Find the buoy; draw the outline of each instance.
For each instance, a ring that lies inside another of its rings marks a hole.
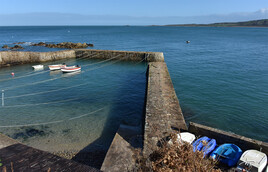
[[[13,71],[11,74],[13,77],[15,75]]]

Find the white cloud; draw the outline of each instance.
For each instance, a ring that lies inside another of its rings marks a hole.
[[[263,14],[268,14],[268,8],[263,8],[258,11]]]

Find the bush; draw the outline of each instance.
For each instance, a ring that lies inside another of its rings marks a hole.
[[[155,149],[153,153],[146,157],[142,154],[140,150],[136,152],[137,158],[135,171],[143,172],[147,171],[160,172],[171,172],[175,171],[188,172],[217,172],[222,170],[215,168],[216,161],[209,159],[203,159],[203,153],[198,151],[194,152],[192,147],[189,143],[179,144],[177,141],[177,134],[170,134],[171,141],[161,141],[160,146]]]

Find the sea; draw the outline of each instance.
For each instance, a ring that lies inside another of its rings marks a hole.
[[[14,42],[26,42],[21,45],[25,48],[19,51],[31,51],[42,52],[63,50],[32,46],[31,44],[41,42],[52,43],[69,42],[94,43],[93,49],[139,51],[163,52],[174,87],[187,123],[191,121],[263,141],[268,142],[268,28],[224,27],[178,27],[156,26],[27,26],[23,27],[0,27],[0,51],[4,51],[3,45],[14,46]],[[0,69],[0,88],[4,97],[4,105],[0,106],[0,132],[31,146],[52,152],[63,151],[71,151],[76,152],[87,147],[93,150],[107,150],[120,124],[124,124],[142,129],[145,92],[146,86],[146,72],[147,64],[143,62],[131,62],[78,59],[70,59],[58,61],[42,63],[46,66],[50,64],[65,63],[71,65],[79,64],[82,68],[82,72],[71,75],[56,72],[51,72],[46,68],[40,71],[33,71],[31,67],[34,64],[25,64]]]

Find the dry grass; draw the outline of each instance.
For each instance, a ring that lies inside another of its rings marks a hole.
[[[145,172],[149,171],[158,172],[173,172],[177,171],[184,172],[218,172],[222,170],[218,169],[215,169],[216,162],[210,159],[203,159],[203,153],[198,151],[193,153],[193,149],[191,145],[187,143],[181,144],[177,143],[177,134],[172,134],[170,135],[172,142],[171,144],[166,141],[161,140],[161,146],[157,147],[154,152],[147,157],[145,157],[142,155],[140,150],[136,152],[137,163],[134,171]]]

